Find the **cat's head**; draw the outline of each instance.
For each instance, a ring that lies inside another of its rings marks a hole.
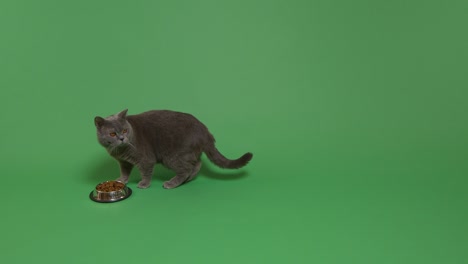
[[[127,119],[127,114],[128,108],[120,113],[104,118],[98,116],[94,118],[95,125],[97,129],[97,135],[99,143],[106,148],[111,150],[121,146],[125,146],[131,144],[130,140],[132,133],[132,128]]]

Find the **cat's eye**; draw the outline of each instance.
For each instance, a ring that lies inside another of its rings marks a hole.
[[[125,129],[121,132],[123,133],[127,133],[128,131],[129,130]]]
[[[114,132],[110,133],[111,138],[112,137],[115,137],[117,134]]]

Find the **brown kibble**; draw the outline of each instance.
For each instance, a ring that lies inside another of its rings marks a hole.
[[[115,181],[108,181],[110,182],[106,182],[99,184],[96,188],[96,190],[103,192],[108,192],[117,191],[122,189],[126,186],[123,183]]]

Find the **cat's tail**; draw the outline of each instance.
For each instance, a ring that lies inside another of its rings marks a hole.
[[[210,146],[206,148],[204,152],[211,161],[218,166],[222,168],[235,169],[240,168],[244,166],[252,159],[253,155],[253,154],[249,152],[244,154],[244,155],[239,158],[235,160],[230,160],[225,157],[218,151],[214,145],[215,144],[210,144]]]

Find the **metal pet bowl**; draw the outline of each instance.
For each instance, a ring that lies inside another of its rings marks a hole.
[[[119,201],[123,200],[127,198],[132,194],[132,190],[123,183],[116,181],[106,181],[98,184],[93,191],[89,194],[90,199],[96,202],[105,203],[110,203]]]

